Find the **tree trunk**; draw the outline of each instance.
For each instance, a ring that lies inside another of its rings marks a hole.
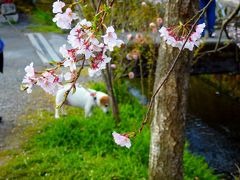
[[[149,179],[160,180],[175,180],[183,179],[183,161],[184,139],[185,139],[184,132],[186,112],[186,99],[189,77],[189,60],[191,55],[188,50],[185,50],[180,57],[173,71],[155,99],[151,127],[151,134],[149,168]],[[189,18],[190,14],[189,10],[193,11],[192,5],[193,1],[187,0],[173,0],[166,4],[164,22],[165,26],[170,27],[178,25],[180,20],[184,23],[186,18]],[[179,51],[179,49],[172,47],[163,42],[160,45],[156,71],[154,89],[158,86],[159,82],[168,71],[174,59]]]
[[[114,87],[112,77],[111,68],[109,63],[108,63],[106,68],[105,71],[104,73],[103,71],[103,75],[107,89],[108,92],[111,99],[112,111],[116,124],[117,125],[119,124],[121,120],[120,117],[118,105],[115,94],[114,93]]]

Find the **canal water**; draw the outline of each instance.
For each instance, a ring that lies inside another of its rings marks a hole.
[[[218,173],[232,174],[237,172],[237,166],[240,166],[240,103],[234,98],[220,92],[216,88],[212,86],[201,78],[197,76],[192,76],[190,79],[190,84],[188,96],[188,116],[186,126],[186,135],[190,145],[189,148],[192,152],[204,157],[210,166],[214,168]]]
[[[186,137],[189,143],[189,149],[192,153],[203,156],[210,166],[218,173],[223,173],[230,177],[237,172],[237,166],[240,166],[240,102],[233,98],[218,91],[214,86],[197,76],[191,76],[190,81],[190,85],[188,95],[188,112],[186,126]],[[147,98],[141,94],[139,86],[132,82],[129,89],[129,92],[139,99],[144,105],[147,101]]]

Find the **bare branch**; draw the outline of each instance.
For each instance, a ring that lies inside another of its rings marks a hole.
[[[215,53],[216,52],[220,43],[222,36],[223,31],[225,31],[226,33],[226,27],[231,20],[237,15],[240,9],[240,3],[237,8],[231,13],[227,19],[223,21],[221,28],[220,35],[218,39],[218,41],[216,45],[214,51],[215,49]],[[228,36],[227,32],[226,34]]]

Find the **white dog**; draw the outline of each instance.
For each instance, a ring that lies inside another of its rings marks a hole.
[[[83,108],[85,111],[85,117],[88,117],[92,115],[92,109],[94,106],[98,106],[99,107],[106,113],[108,112],[110,100],[108,95],[102,92],[93,90],[94,89],[88,89],[80,86],[76,86],[76,92],[72,94],[73,90],[71,90],[65,102],[62,106],[61,109],[63,114],[64,113],[65,115],[63,108],[64,104]],[[59,118],[59,109],[57,108],[62,102],[63,101],[65,92],[70,88],[66,86],[65,87],[59,90],[58,91],[56,95],[56,103],[55,114],[55,118]]]

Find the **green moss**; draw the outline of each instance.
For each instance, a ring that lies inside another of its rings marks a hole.
[[[69,115],[58,120],[53,119],[53,113],[47,111],[30,114],[29,118],[33,120],[35,125],[26,129],[25,133],[35,134],[17,151],[8,152],[4,154],[12,157],[7,164],[1,167],[0,177],[4,179],[8,178],[13,179],[25,178],[32,179],[40,178],[55,179],[147,179],[149,146],[149,142],[150,136],[149,127],[146,127],[141,135],[132,140],[133,145],[130,149],[118,147],[114,142],[111,134],[113,131],[122,132],[128,132],[134,130],[138,127],[146,109],[139,104],[134,98],[131,99],[123,98],[124,101],[120,101],[120,109],[122,120],[120,127],[115,127],[114,119],[111,114],[107,115],[97,108],[95,109],[92,117],[84,119],[83,111],[77,108],[68,107],[67,111]],[[218,179],[212,173],[212,171],[201,157],[197,157],[191,154],[186,150],[184,156],[185,179],[193,179],[197,177],[200,179]],[[100,84],[90,85],[100,89],[104,87]],[[123,96],[118,94],[118,99]],[[124,85],[118,88],[124,88]],[[115,92],[121,92],[119,89]]]

